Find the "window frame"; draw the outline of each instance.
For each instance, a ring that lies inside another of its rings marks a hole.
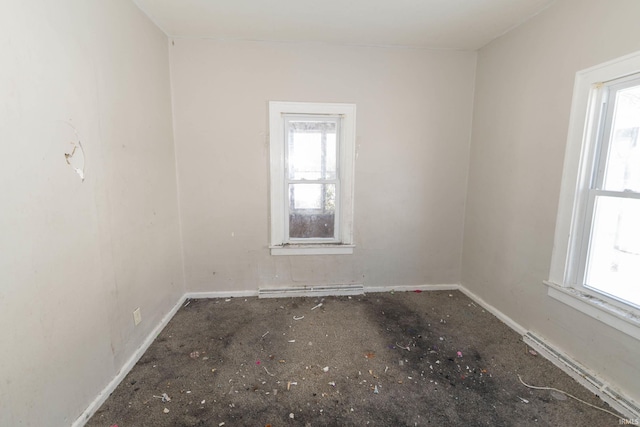
[[[355,146],[355,130],[356,104],[331,103],[289,102],[269,101],[270,190],[270,249],[272,255],[312,255],[335,254],[352,254],[354,246],[353,241],[353,201]],[[290,181],[287,175],[287,159],[288,145],[286,129],[286,121],[288,117],[302,117],[317,118],[322,116],[339,118],[338,135],[336,202],[335,213],[335,238],[289,238],[289,207],[288,186]]]
[[[596,200],[600,197],[606,197],[620,199],[640,199],[640,192],[626,190],[620,191],[605,188],[606,170],[608,166],[609,153],[612,141],[610,137],[613,130],[616,94],[620,91],[632,87],[640,86],[640,73],[636,73],[629,76],[618,78],[608,82],[604,82],[595,88],[595,95],[596,108],[593,119],[596,130],[593,141],[590,145],[589,149],[593,150],[593,164],[589,165],[591,172],[590,182],[583,196],[586,204],[581,243],[580,255],[577,268],[576,280],[582,278],[581,282],[577,281],[576,286],[582,290],[590,290],[586,282],[591,240],[593,233]],[[636,309],[640,308],[637,304],[627,302],[623,299],[615,296],[608,296],[604,292],[604,296],[625,305],[629,305]],[[603,294],[603,292],[594,291],[598,294]]]
[[[608,87],[613,86],[615,82],[640,73],[640,51],[576,73],[561,187],[549,278],[545,283],[549,287],[548,295],[640,340],[640,311],[637,307],[583,286],[592,217],[594,193],[602,190],[594,189],[593,185],[599,177],[602,153],[605,148],[600,143],[604,131],[602,127],[604,110],[602,106]]]

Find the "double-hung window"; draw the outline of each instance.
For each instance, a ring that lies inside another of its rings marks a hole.
[[[331,104],[280,102],[270,102],[271,224],[271,252],[275,255],[334,254],[348,254],[353,252],[353,175],[355,124],[355,106],[351,104]]]
[[[586,212],[579,275],[587,288],[640,308],[640,140],[638,133],[640,126],[640,74],[602,84],[600,89],[599,128],[597,132],[591,182],[586,195]]]
[[[548,283],[550,295],[572,306],[640,339],[640,52],[578,73],[576,80],[567,148],[550,276]]]

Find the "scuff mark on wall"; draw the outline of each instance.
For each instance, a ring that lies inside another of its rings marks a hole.
[[[67,122],[63,121],[66,125],[70,127],[73,132],[75,137],[68,143],[72,145],[72,148],[70,152],[65,152],[64,155],[66,163],[77,173],[83,182],[85,178],[85,157],[84,150],[80,141],[77,131],[74,126]]]
[[[80,177],[83,182],[84,180],[84,151],[80,142],[81,141],[71,142],[73,146],[71,153],[66,153],[64,154],[67,164],[71,166],[76,172]],[[75,153],[79,154],[74,159]]]

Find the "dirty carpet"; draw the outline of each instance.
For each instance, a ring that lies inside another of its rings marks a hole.
[[[120,385],[87,423],[88,427],[179,426],[531,426],[618,426],[619,419],[552,390],[538,390],[525,387],[518,378],[531,385],[558,388],[594,405],[608,408],[602,401],[525,345],[520,336],[459,291],[379,293],[348,297],[260,299],[247,298],[187,300]]]

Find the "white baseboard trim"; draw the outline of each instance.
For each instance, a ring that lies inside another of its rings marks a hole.
[[[89,405],[81,415],[73,422],[72,427],[82,427],[95,413],[106,400],[135,365],[160,333],[173,317],[185,301],[185,295],[183,295],[174,306],[161,320],[157,326],[153,329],[134,353],[120,369],[116,375],[98,395]]]
[[[460,284],[432,284],[430,285],[422,285],[408,286],[404,285],[392,286],[366,287],[364,289],[365,293],[392,292],[409,292],[418,290],[423,291],[437,291],[460,290]]]
[[[271,298],[294,297],[308,297],[331,296],[360,295],[364,294],[364,288],[362,284],[350,284],[346,285],[331,285],[309,286],[286,287],[276,288],[260,288],[258,294],[259,298]]]
[[[184,295],[183,299],[205,299],[228,298],[241,298],[254,297],[258,296],[258,290],[245,290],[241,291],[223,291],[201,292],[188,292]]]
[[[622,414],[629,419],[640,419],[640,406],[635,402],[621,395],[600,379],[596,374],[553,346],[545,340],[531,332],[527,332],[523,337],[523,341],[555,365],[597,396],[615,410]]]
[[[456,284],[443,284],[421,285],[409,286],[405,285],[372,287],[359,284],[354,284],[350,285],[333,285],[311,286],[271,288],[260,288],[258,294],[260,298],[297,297],[331,296],[360,295],[368,293],[398,292],[423,291],[439,291],[456,290],[460,289],[460,285]]]
[[[493,306],[488,303],[480,297],[467,289],[465,286],[459,285],[459,290],[475,302],[477,303],[504,323],[516,332],[521,335],[527,334],[527,329],[522,326]]]

